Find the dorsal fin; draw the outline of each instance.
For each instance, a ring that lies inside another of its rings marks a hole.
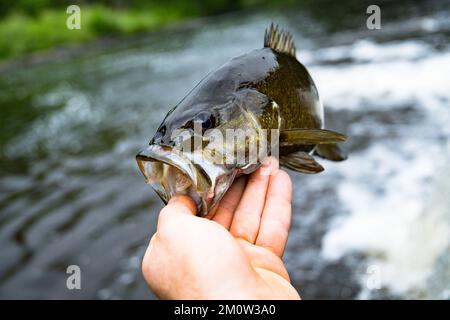
[[[264,47],[268,47],[278,52],[286,54],[295,57],[296,51],[295,46],[293,40],[292,34],[288,31],[278,28],[278,26],[271,23],[270,27],[266,29],[264,39]]]

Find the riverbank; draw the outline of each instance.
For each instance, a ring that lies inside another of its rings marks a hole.
[[[26,54],[11,57],[7,59],[0,59],[0,74],[10,72],[16,69],[24,69],[49,63],[60,63],[77,57],[96,56],[108,52],[120,51],[125,47],[140,47],[148,43],[148,37],[153,38],[159,34],[173,34],[184,33],[197,30],[203,27],[211,20],[211,16],[199,16],[197,17],[179,19],[167,24],[146,29],[126,34],[104,34],[87,41],[61,43],[61,44],[41,50],[33,51]],[[261,10],[254,8],[246,8],[238,10],[214,15],[213,20],[218,21],[226,20],[238,16],[244,16],[252,13],[255,14]]]
[[[254,8],[268,5],[273,6],[290,4],[290,0],[285,0],[275,3],[269,0],[215,1],[194,1],[190,3],[178,0],[170,0],[163,5],[151,2],[147,3],[135,1],[120,6],[116,5],[92,4],[80,5],[80,15],[81,29],[69,29],[66,23],[69,16],[64,6],[53,7],[48,5],[31,10],[22,4],[5,13],[0,17],[0,63],[13,59],[20,58],[30,54],[64,46],[74,46],[101,38],[108,38],[128,35],[150,31],[189,19],[198,18],[227,13],[248,8]]]
[[[102,37],[126,35],[162,27],[167,25],[190,17],[190,15],[176,9],[155,8],[144,10],[129,9],[123,10],[114,10],[101,5],[81,8],[81,29],[69,30],[66,25],[66,21],[69,16],[63,8],[44,10],[35,16],[19,13],[15,13],[8,16],[0,22],[0,61],[22,57],[27,54],[57,47],[63,45],[84,43]]]

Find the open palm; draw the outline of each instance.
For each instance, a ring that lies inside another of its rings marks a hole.
[[[288,274],[281,259],[286,244],[291,218],[291,182],[287,173],[276,168],[271,170],[272,174],[262,174],[267,167],[275,165],[273,161],[264,168],[259,169],[247,178],[243,177],[236,180],[214,211],[205,218],[195,217],[195,206],[190,198],[183,196],[174,197],[161,212],[159,217],[157,231],[151,240],[143,261],[143,274],[150,287],[160,298],[173,299],[298,299],[299,295],[290,283]]]

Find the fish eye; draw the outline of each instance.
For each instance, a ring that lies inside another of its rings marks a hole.
[[[201,112],[203,113],[199,113],[196,117],[196,120],[201,123],[203,129],[208,129],[214,126],[214,119],[213,115],[205,112]]]

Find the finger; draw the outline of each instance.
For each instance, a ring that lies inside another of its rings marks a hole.
[[[255,242],[258,232],[262,212],[264,207],[266,191],[267,191],[270,175],[264,173],[268,167],[273,165],[273,161],[269,160],[263,166],[250,175],[247,185],[235,212],[230,229],[231,234],[236,237],[244,239],[251,243]]]
[[[276,254],[277,256],[282,257],[287,240],[291,221],[291,219],[292,184],[288,174],[282,170],[278,170],[275,174],[270,177],[270,181],[267,193],[265,205],[261,219],[261,223],[258,235],[256,241],[256,245],[267,248]]]
[[[235,180],[233,184],[219,203],[218,207],[212,220],[220,224],[227,229],[230,228],[234,213],[238,205],[248,179],[244,176]]]
[[[158,228],[164,221],[175,219],[181,216],[196,216],[196,206],[194,202],[190,197],[182,195],[176,195],[170,199],[167,205],[162,209],[158,218]]]
[[[171,211],[186,214],[195,215],[196,213],[196,208],[197,210],[195,203],[191,197],[183,195],[174,195],[169,201],[167,205],[164,209],[168,209],[168,211]]]
[[[241,239],[238,239],[250,260],[251,264],[254,268],[261,268],[275,273],[290,281],[288,273],[280,257],[274,254],[268,254],[266,249],[262,247],[251,244]]]

